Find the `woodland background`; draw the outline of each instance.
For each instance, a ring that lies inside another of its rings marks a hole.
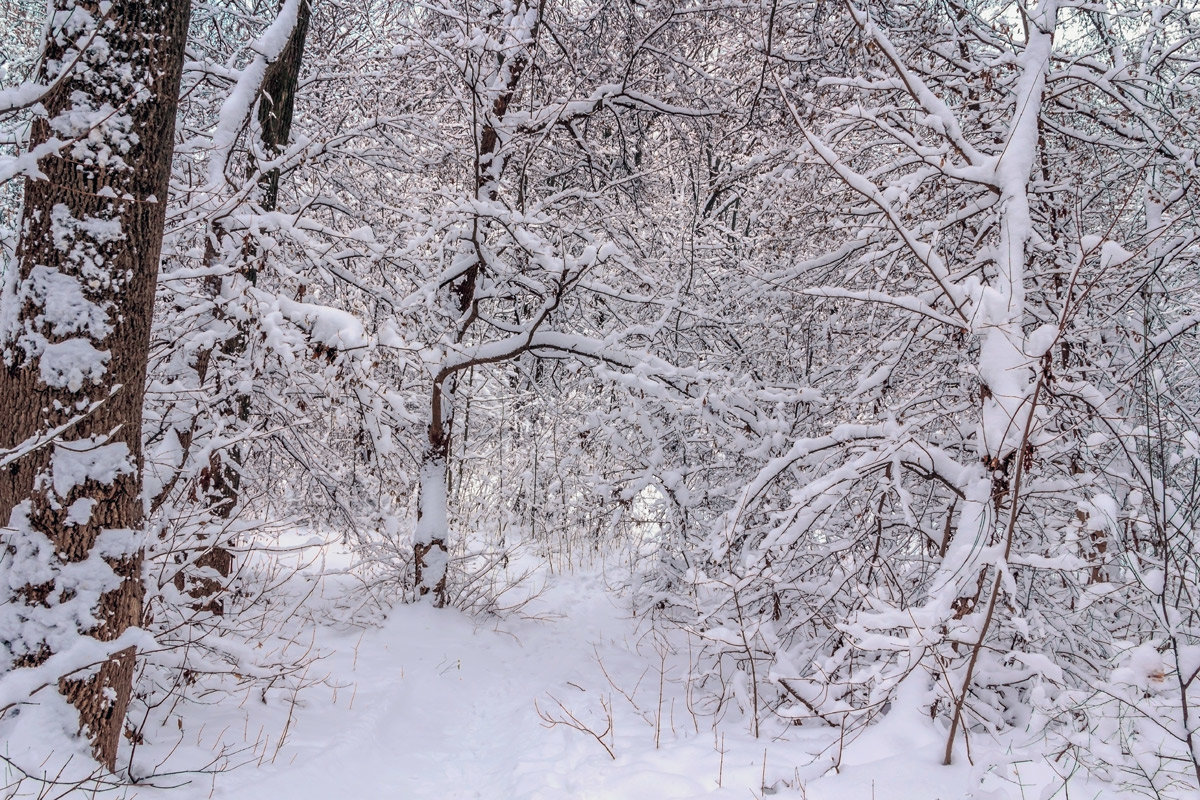
[[[479,615],[520,615],[531,576],[617,562],[633,609],[688,654],[684,683],[704,719],[734,719],[754,738],[814,727],[851,742],[905,699],[953,763],[1019,733],[1028,753],[1128,792],[1183,797],[1200,790],[1199,359],[1200,8],[1190,1],[774,0],[695,2],[556,0],[193,2],[0,2],[0,273],[3,277],[0,464],[6,471],[0,617],[0,735],[12,740],[43,713],[74,721],[105,770],[57,773],[60,786],[135,780],[135,750],[201,706],[246,689],[302,688],[305,657],[285,645],[319,623],[292,586],[332,574],[352,588],[335,605],[339,622],[370,625],[399,604],[419,601]],[[142,156],[164,166],[148,223],[114,200],[142,178]],[[36,764],[9,759],[13,788],[56,779]],[[89,169],[91,207],[53,188]],[[171,56],[181,80],[176,94],[158,66]],[[317,567],[330,548],[347,556],[336,570]]]

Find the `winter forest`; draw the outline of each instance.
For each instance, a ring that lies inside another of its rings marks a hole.
[[[820,800],[1045,800],[1200,797],[1200,3],[1183,0],[0,0],[0,798],[634,800],[777,797]]]

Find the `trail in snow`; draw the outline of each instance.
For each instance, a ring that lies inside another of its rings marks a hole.
[[[1003,779],[985,769],[940,767],[941,739],[916,707],[898,707],[848,750],[837,775],[828,770],[837,732],[827,727],[776,728],[775,735],[754,739],[742,714],[730,704],[717,718],[689,710],[684,675],[688,668],[686,640],[672,641],[675,651],[660,660],[647,626],[633,619],[601,574],[557,576],[528,609],[534,616],[480,621],[453,610],[401,605],[378,630],[325,632],[320,644],[329,654],[317,667],[329,673],[328,684],[299,693],[295,709],[275,698],[265,705],[250,695],[240,709],[214,706],[207,721],[187,723],[244,734],[259,761],[167,793],[134,791],[131,796],[170,800],[503,800],[719,800],[773,797],[810,800],[1006,800],[1037,796],[1046,783],[1015,766]],[[547,726],[538,709],[562,720],[568,711],[597,733],[613,749],[615,761],[592,735],[565,725]],[[287,726],[282,748],[277,738]]]
[[[283,748],[260,764],[217,777],[211,796],[220,800],[336,798],[340,800],[400,799],[564,800],[578,798],[747,798],[746,787],[760,788],[764,747],[735,732],[722,741],[713,734],[710,721],[691,717],[676,679],[683,671],[655,661],[644,626],[639,626],[599,575],[557,577],[531,607],[533,617],[480,621],[453,611],[418,606],[398,606],[380,630],[340,634],[322,644],[333,653],[320,664],[339,688],[336,697],[322,687],[302,694]],[[564,724],[549,726],[539,711],[565,721],[568,712],[603,737],[618,757],[614,760],[592,735]],[[281,728],[280,709],[256,708],[251,701],[245,712]],[[271,724],[252,721],[247,727],[269,735]],[[660,748],[655,747],[655,717],[660,718]],[[767,765],[774,775],[782,763]],[[666,666],[662,691],[658,677]]]
[[[398,607],[381,630],[342,637],[326,668],[347,685],[338,692],[338,703],[312,703],[297,712],[298,720],[276,762],[218,787],[215,798],[333,797],[344,798],[564,798],[582,797],[602,781],[596,773],[611,759],[593,738],[562,726],[548,728],[536,708],[559,711],[551,696],[561,699],[581,719],[595,720],[599,732],[607,722],[601,713],[600,697],[612,693],[595,653],[619,654],[638,633],[596,576],[552,587],[538,605],[555,608],[556,617],[502,620],[491,629],[454,611],[417,606]],[[698,782],[679,778],[692,796],[705,790]]]

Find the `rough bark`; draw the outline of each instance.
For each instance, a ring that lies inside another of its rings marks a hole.
[[[180,78],[190,12],[190,0],[116,0],[112,2],[56,0],[40,78],[53,83],[60,64],[82,64],[43,101],[47,112],[32,124],[31,148],[59,138],[65,146],[38,161],[39,176],[25,180],[15,292],[5,297],[13,327],[4,332],[0,398],[8,423],[0,427],[0,452],[65,426],[52,445],[41,446],[0,470],[0,520],[51,542],[56,568],[90,559],[101,536],[105,536],[103,560],[113,572],[93,611],[94,625],[80,632],[110,642],[141,621],[143,592],[140,532],[143,524],[141,422],[153,301],[161,248]],[[135,654],[131,647],[113,655],[91,676],[60,682],[61,691],[77,709],[98,761],[113,770],[132,686]],[[70,601],[73,592],[57,580],[23,589],[22,601],[32,609]],[[50,641],[24,642],[16,666],[41,662],[54,651]],[[10,557],[29,543],[30,539],[9,539]],[[77,480],[65,479],[68,465],[74,465]]]

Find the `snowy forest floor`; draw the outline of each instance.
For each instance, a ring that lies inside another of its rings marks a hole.
[[[845,746],[838,770],[830,769],[839,744],[835,728],[765,726],[756,739],[745,716],[730,703],[719,720],[698,710],[685,678],[690,662],[687,636],[681,630],[659,630],[631,612],[628,596],[615,588],[614,570],[595,569],[578,573],[534,576],[542,588],[518,616],[476,618],[455,610],[416,605],[397,605],[378,628],[327,624],[316,629],[312,652],[320,655],[308,668],[312,686],[297,693],[248,691],[240,702],[226,699],[188,714],[179,731],[151,732],[140,761],[161,761],[164,771],[211,758],[216,747],[224,753],[212,774],[183,772],[154,782],[177,784],[170,789],[130,786],[123,796],[161,800],[340,800],[482,798],[486,800],[664,800],[668,798],[804,798],[808,800],[983,800],[1119,797],[1098,786],[1071,779],[1068,792],[1046,766],[1024,761],[989,767],[940,766],[942,738],[927,717],[904,708],[903,697],[881,722]],[[328,595],[350,591],[334,582],[325,584],[325,601],[340,602]]]

